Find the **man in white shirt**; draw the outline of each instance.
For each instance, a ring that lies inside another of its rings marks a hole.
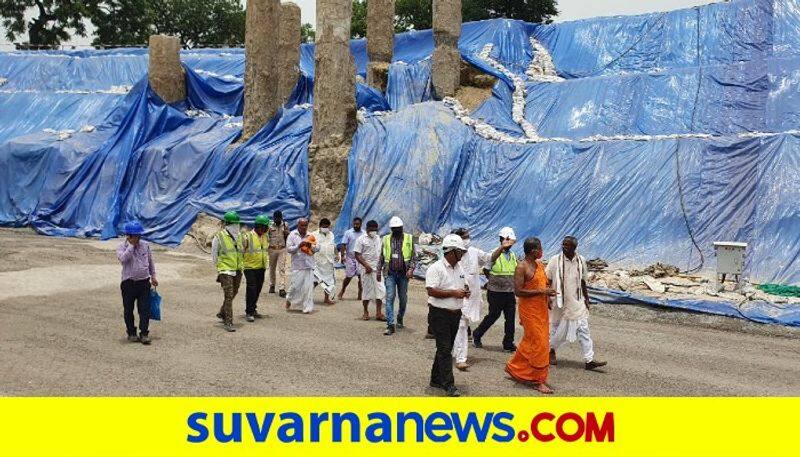
[[[554,256],[550,260],[546,268],[546,274],[557,294],[554,300],[550,314],[550,365],[557,365],[556,350],[565,343],[579,341],[582,351],[586,370],[594,370],[607,364],[594,359],[593,342],[589,332],[588,320],[590,304],[587,285],[585,279],[588,275],[585,259],[576,252],[578,242],[575,237],[567,236],[562,243],[562,253]]]
[[[336,286],[335,279],[335,266],[336,248],[333,234],[330,229],[331,223],[329,219],[323,217],[320,221],[318,230],[312,233],[318,244],[319,250],[315,255],[316,266],[314,270],[315,282],[323,287],[324,295],[324,303],[331,306],[335,303],[332,299],[335,295]]]
[[[357,241],[364,233],[362,230],[362,219],[359,217],[354,217],[352,224],[352,228],[348,229],[343,235],[339,245],[341,261],[345,267],[345,277],[338,298],[341,301],[350,282],[354,277],[358,279],[358,300],[362,300],[362,287],[358,264],[355,258],[354,248]]]
[[[445,237],[442,244],[444,256],[429,267],[426,273],[426,286],[429,307],[428,322],[429,328],[435,337],[437,349],[432,368],[430,386],[445,390],[448,396],[456,397],[460,395],[455,385],[452,368],[452,354],[454,342],[461,318],[464,299],[469,298],[471,294],[464,274],[459,263],[466,251],[462,240],[458,235],[450,234]]]
[[[386,289],[382,279],[381,271],[379,267],[379,263],[381,254],[381,240],[378,234],[378,225],[376,221],[371,220],[366,223],[366,234],[362,235],[356,242],[354,249],[355,258],[359,265],[362,288],[363,320],[370,320],[368,308],[370,300],[375,300],[376,304],[376,320],[385,321],[386,319],[382,313],[382,302],[385,297]]]
[[[297,229],[291,232],[286,241],[286,250],[291,256],[291,284],[287,295],[286,308],[299,311],[309,315],[313,310],[314,269],[315,265],[314,253],[320,250],[319,244],[309,237],[307,232],[308,220],[302,217],[298,222]]]

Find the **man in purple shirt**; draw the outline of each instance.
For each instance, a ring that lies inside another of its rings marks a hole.
[[[125,224],[124,229],[127,238],[117,249],[117,256],[122,266],[121,285],[124,313],[124,319],[127,330],[127,339],[131,342],[139,342],[148,346],[151,342],[149,335],[150,303],[150,291],[151,285],[158,287],[156,273],[151,251],[147,242],[140,240],[144,230],[140,223],[133,221]],[[134,319],[134,305],[138,308],[140,333],[138,337]]]

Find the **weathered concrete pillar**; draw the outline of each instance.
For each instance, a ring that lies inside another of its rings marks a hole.
[[[246,9],[245,54],[246,61],[245,68],[245,98],[243,118],[243,132],[241,140],[247,140],[260,130],[266,122],[274,116],[280,104],[277,95],[277,46],[279,30],[280,10],[280,0],[248,0]]]
[[[385,92],[388,79],[388,71],[392,58],[394,42],[394,32],[395,0],[368,0],[367,5],[367,52],[369,60],[367,71],[367,84]]]
[[[278,99],[281,105],[285,104],[296,85],[299,74],[300,44],[301,42],[301,11],[299,6],[294,3],[289,2],[281,4],[280,15],[280,27],[278,45]]]
[[[181,46],[179,38],[165,35],[152,35],[149,39],[149,63],[148,76],[151,88],[167,103],[172,103],[186,99],[185,71],[180,63],[180,52]]]
[[[313,123],[312,143],[309,147],[309,169],[311,192],[311,205],[316,217],[336,216],[347,188],[347,158],[352,136],[357,126],[355,95],[355,64],[349,48],[352,7],[351,0],[317,0],[317,13]]]
[[[459,85],[461,56],[458,50],[458,41],[460,36],[462,19],[461,8],[461,0],[433,0],[433,30],[435,45],[432,63],[432,79],[435,95],[439,98],[455,95]]]

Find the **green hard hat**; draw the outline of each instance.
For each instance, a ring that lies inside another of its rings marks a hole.
[[[229,224],[233,224],[240,223],[240,218],[238,214],[234,211],[229,211],[224,214],[224,219],[225,223]]]
[[[268,216],[261,214],[263,215],[258,215],[255,219],[255,224],[258,225],[268,226],[270,222],[270,220]]]

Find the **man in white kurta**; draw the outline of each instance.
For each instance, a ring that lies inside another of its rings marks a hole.
[[[550,314],[550,364],[557,365],[555,351],[565,343],[579,341],[581,348],[586,369],[591,371],[607,364],[594,359],[593,343],[589,330],[588,320],[589,314],[589,302],[588,291],[585,280],[588,275],[585,259],[576,252],[578,243],[576,238],[569,236],[562,241],[562,253],[552,257],[548,263],[546,270],[546,274],[557,294],[553,301],[553,305]]]
[[[453,232],[462,238],[464,245],[467,249],[459,263],[464,273],[466,282],[471,292],[470,296],[464,299],[464,305],[454,343],[453,352],[457,368],[462,371],[466,371],[470,367],[467,363],[468,349],[468,329],[470,325],[476,325],[480,322],[482,315],[482,298],[480,277],[484,268],[491,264],[491,253],[487,253],[475,247],[470,245],[470,235],[468,230],[461,228]]]
[[[355,257],[359,265],[359,271],[363,288],[362,297],[362,302],[364,309],[362,320],[369,320],[369,316],[368,305],[371,300],[375,300],[376,304],[376,320],[383,321],[386,319],[381,310],[382,306],[382,302],[386,294],[386,289],[381,274],[379,263],[381,255],[381,240],[378,234],[378,225],[376,221],[371,220],[366,223],[366,233],[357,240],[354,249]]]
[[[286,308],[292,310],[301,311],[305,314],[312,313],[314,306],[313,299],[315,259],[313,254],[319,251],[319,244],[311,241],[307,235],[308,219],[299,219],[297,228],[290,233],[286,241],[286,248],[291,257],[291,281],[289,290],[287,295]]]
[[[334,235],[330,229],[331,221],[326,218],[320,219],[319,229],[311,234],[316,238],[319,251],[314,255],[316,263],[314,271],[315,280],[323,289],[325,298],[324,303],[330,305],[334,304],[333,298],[336,290],[335,275],[336,248],[335,244]]]

